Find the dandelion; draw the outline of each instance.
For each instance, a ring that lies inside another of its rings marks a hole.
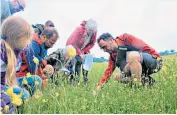
[[[24,101],[25,105],[28,101],[29,103],[29,99],[25,99]]]
[[[36,86],[40,84],[39,81],[35,81],[35,84]]]
[[[26,75],[27,78],[32,76],[29,71]]]
[[[33,62],[37,65],[39,65],[39,62],[38,57],[37,59],[34,55],[33,57]]]
[[[177,108],[176,110],[176,115],[177,113]]]
[[[11,97],[13,97],[14,93],[13,92],[13,88],[11,87],[9,87],[6,92],[7,92],[7,94]]]
[[[9,106],[7,105],[5,105],[4,110],[6,113],[9,111]]]
[[[16,96],[12,98],[12,104],[16,106],[21,106],[23,102],[22,101],[21,96],[16,95]]]
[[[162,69],[164,72],[166,70],[166,66],[163,66]]]
[[[72,47],[68,46],[67,49],[67,54],[71,57],[75,57],[76,55],[76,50]]]
[[[159,61],[162,59],[159,57],[156,59]]]
[[[37,95],[33,95],[33,98],[37,99],[41,97],[40,96],[36,94]]]
[[[23,79],[23,84],[25,85],[29,84],[28,83],[26,79]]]
[[[4,108],[0,107],[0,114],[3,114],[2,109]]]
[[[42,102],[45,103],[48,101],[45,99],[43,99]]]
[[[137,82],[137,78],[134,78],[133,81],[136,82]]]
[[[58,97],[59,95],[59,93],[56,93],[55,96]]]
[[[158,69],[153,70],[156,72],[158,72]]]

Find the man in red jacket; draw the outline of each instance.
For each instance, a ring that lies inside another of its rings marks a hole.
[[[142,40],[135,37],[126,33],[122,35],[117,37],[114,39],[111,34],[107,33],[103,33],[97,40],[99,47],[110,54],[108,65],[108,67],[104,73],[104,74],[98,83],[96,90],[100,89],[102,85],[102,84],[107,82],[114,71],[116,67],[116,66],[120,68],[121,72],[117,76],[118,79],[121,78],[125,77],[125,75],[135,77],[137,81],[141,81],[141,75],[145,73],[152,79],[149,75],[150,75],[157,72],[161,69],[162,65],[162,61],[160,55],[151,47]],[[144,72],[144,70],[146,67],[147,72]]]
[[[74,32],[72,34],[67,41],[66,46],[69,45],[73,45],[76,50],[76,56],[74,60],[71,60],[75,62],[75,76],[77,73],[78,77],[77,82],[79,82],[80,78],[80,73],[81,67],[83,60],[83,54],[85,54],[89,53],[91,48],[95,45],[96,40],[97,28],[97,23],[93,20],[91,19],[87,21],[83,21],[80,25],[80,26],[76,28]],[[84,78],[84,82],[87,83],[88,81],[88,71],[82,69]]]

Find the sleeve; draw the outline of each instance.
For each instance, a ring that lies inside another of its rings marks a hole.
[[[34,55],[37,59],[38,57],[39,63],[41,63],[43,59],[39,56],[40,51],[40,47],[36,42],[32,42],[30,49],[30,50],[27,51],[26,55],[29,71],[30,69],[30,73],[35,73],[36,69],[37,69],[36,65],[33,61]]]
[[[109,57],[108,66],[105,72],[104,71],[104,75],[103,75],[98,83],[98,85],[102,85],[104,83],[108,82],[108,81],[110,78],[115,69],[115,62],[111,59],[113,58]]]

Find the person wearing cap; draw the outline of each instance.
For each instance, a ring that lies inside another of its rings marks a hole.
[[[84,21],[82,22],[79,27],[77,27],[73,33],[71,35],[67,41],[66,45],[70,45],[74,46],[74,47],[76,50],[76,55],[75,59],[71,60],[75,63],[75,75],[77,75],[78,79],[77,77],[77,82],[81,81],[80,80],[80,76],[81,66],[83,62],[83,54],[86,54],[90,53],[90,49],[95,45],[97,32],[97,25],[96,21],[95,21],[91,19],[88,19],[90,20]],[[84,82],[87,83],[88,81],[88,71],[87,71],[83,69],[82,68],[83,72]]]
[[[64,48],[60,48],[56,50],[56,51],[52,53],[46,58],[47,62],[47,64],[48,64],[52,65],[56,72],[57,71],[58,71],[63,68],[67,66],[68,62],[70,62],[70,60],[71,60],[76,56],[76,52],[75,48],[71,45],[69,45]]]
[[[37,33],[38,33],[39,37],[40,36],[42,32],[46,29],[50,28],[55,27],[54,23],[50,20],[49,20],[45,22],[45,25],[41,24],[36,24],[31,26],[34,28],[34,32]]]
[[[12,15],[17,12],[23,11],[26,5],[25,0],[1,0],[1,25],[3,21],[8,17]]]
[[[108,82],[108,81],[110,78],[116,67],[119,67],[121,72],[114,78],[120,80],[122,79],[120,78],[131,77],[136,78],[135,82],[136,81],[142,82],[141,81],[141,75],[145,73],[144,69],[148,70],[146,72],[146,73],[151,80],[151,82],[155,82],[154,81],[150,75],[157,72],[161,69],[162,65],[162,60],[159,54],[157,51],[142,40],[131,35],[126,33],[115,38],[114,39],[110,33],[103,33],[97,40],[97,42],[100,48],[106,52],[110,54],[109,60],[108,62],[108,66],[104,73],[104,74],[99,81],[96,88],[96,91],[98,91],[104,83]],[[127,55],[126,53],[127,51]],[[125,58],[124,56],[125,54]]]
[[[69,74],[67,75],[71,75],[73,73],[72,70],[71,68],[70,70],[70,66],[72,66],[73,68],[74,64],[72,62],[71,65],[69,64],[72,59],[76,56],[76,52],[75,48],[71,45],[69,45],[64,48],[60,48],[56,50],[56,51],[52,53],[46,58],[47,62],[47,64],[49,64],[53,66],[55,74],[54,72],[54,76],[57,76],[58,72],[65,72],[65,71]],[[74,79],[72,75],[70,78],[70,81],[71,83],[74,82]]]

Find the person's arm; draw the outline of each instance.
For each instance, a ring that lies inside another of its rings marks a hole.
[[[135,47],[135,48],[139,49],[140,52],[145,52],[150,54],[155,57],[160,57],[159,53],[157,53],[157,51],[153,48],[147,44],[142,40],[132,35],[128,34],[124,34],[123,37],[124,35],[125,44],[131,46]]]
[[[41,63],[43,59],[39,56],[40,51],[40,47],[37,43],[33,41],[31,45],[29,50],[27,51],[26,55],[28,66],[29,71],[30,69],[30,73],[35,73],[36,69],[37,69],[36,66],[38,67],[40,66],[38,65],[38,66],[35,64],[33,60],[35,56],[39,61],[39,64],[40,64]]]
[[[104,73],[104,74],[101,78],[97,85],[98,86],[100,86],[104,83],[108,82],[108,81],[110,78],[115,69],[115,63],[110,56],[108,63],[108,66],[105,72]]]

